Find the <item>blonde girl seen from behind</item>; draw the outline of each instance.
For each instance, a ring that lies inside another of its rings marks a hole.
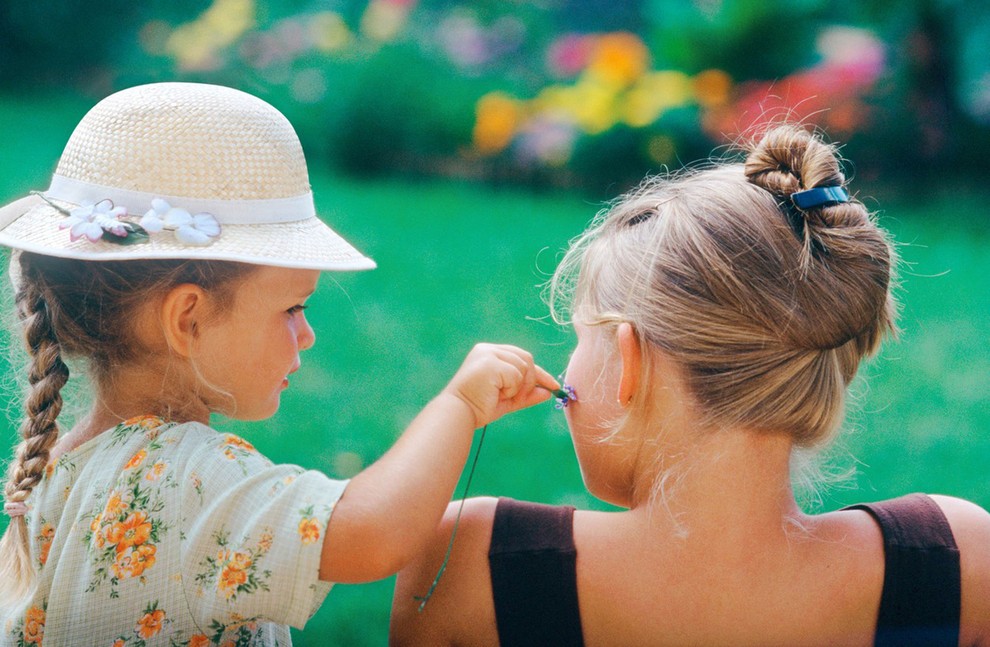
[[[316,338],[304,311],[322,272],[370,269],[375,266],[316,216],[302,151],[290,124],[270,105],[234,89],[199,84],[169,83],[131,88],[104,99],[83,118],[67,144],[49,188],[0,209],[0,243],[15,250],[11,261],[17,308],[30,358],[23,438],[10,465],[3,496],[10,524],[0,546],[0,644],[290,644],[289,626],[302,627],[322,602],[332,582],[361,582],[384,578],[401,568],[428,540],[443,514],[471,445],[472,431],[504,414],[545,400],[556,383],[526,352],[513,346],[480,344],[383,457],[349,481],[334,480],[317,471],[271,463],[243,438],[209,428],[212,413],[249,421],[271,417]],[[83,367],[95,393],[87,414],[72,429],[60,430],[59,415],[70,368]]]
[[[443,582],[422,614],[410,597],[423,589],[442,557],[456,507],[451,507],[431,549],[399,574],[393,605],[392,644],[523,645],[755,645],[990,644],[990,515],[972,503],[950,497],[918,495],[819,515],[807,515],[797,504],[792,486],[795,451],[828,446],[841,426],[847,390],[860,364],[894,328],[894,249],[863,204],[850,196],[835,148],[801,127],[772,126],[752,143],[741,163],[727,162],[665,178],[650,178],[602,212],[569,248],[550,285],[551,306],[558,320],[572,322],[578,338],[564,379],[578,395],[565,411],[585,485],[596,497],[625,509],[601,512],[492,499],[468,500]]]

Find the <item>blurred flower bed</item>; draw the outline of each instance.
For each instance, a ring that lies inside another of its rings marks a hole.
[[[435,0],[375,0],[318,2],[245,0],[152,2],[141,6],[108,0],[100,11],[87,10],[83,0],[66,0],[58,13],[44,12],[21,0],[11,0],[0,11],[11,37],[0,43],[0,80],[62,83],[68,78],[96,96],[136,83],[176,78],[229,84],[263,96],[290,116],[310,152],[349,172],[364,174],[403,172],[590,187],[627,183],[648,172],[707,156],[713,148],[729,144],[769,120],[796,119],[818,126],[849,146],[863,173],[894,170],[907,175],[961,160],[986,167],[981,150],[990,137],[990,64],[981,45],[990,34],[990,10],[978,2],[921,0],[908,3],[862,2],[723,0],[629,0],[620,12],[606,0],[560,0],[464,3]],[[24,43],[23,32],[43,20],[57,34],[64,24],[74,32],[114,35],[80,53],[59,44],[44,50],[56,69],[31,67],[31,49],[45,49],[45,39]]]

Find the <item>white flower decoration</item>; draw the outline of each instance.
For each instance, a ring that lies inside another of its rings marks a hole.
[[[127,237],[129,230],[128,225],[117,218],[126,214],[126,209],[122,207],[114,207],[112,201],[106,199],[92,205],[82,205],[70,211],[68,217],[58,224],[60,229],[70,228],[70,240],[75,241],[84,237],[93,242],[100,241],[105,231],[120,237]]]
[[[166,200],[156,198],[151,201],[152,208],[146,212],[139,222],[140,226],[150,233],[156,233],[161,231],[164,227],[164,218],[172,208]]]
[[[214,216],[208,213],[200,213],[193,215],[184,209],[171,206],[165,199],[157,198],[152,201],[152,207],[141,219],[139,223],[148,233],[157,233],[165,229],[172,229],[177,240],[184,244],[201,246],[210,244],[213,238],[219,236],[221,228],[219,223]]]

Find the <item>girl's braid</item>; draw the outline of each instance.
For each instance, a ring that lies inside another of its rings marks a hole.
[[[40,480],[48,461],[50,452],[58,437],[57,417],[61,411],[63,402],[60,392],[69,378],[69,369],[62,360],[60,346],[54,332],[46,301],[40,290],[26,286],[17,293],[16,302],[23,325],[25,341],[31,356],[29,375],[30,391],[26,400],[26,417],[20,429],[23,440],[18,448],[5,489],[5,497],[8,502],[22,502]]]

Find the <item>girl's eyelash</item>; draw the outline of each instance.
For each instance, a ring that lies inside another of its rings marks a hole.
[[[286,311],[291,315],[306,310],[308,307],[308,305],[302,304],[298,304],[291,307]]]

